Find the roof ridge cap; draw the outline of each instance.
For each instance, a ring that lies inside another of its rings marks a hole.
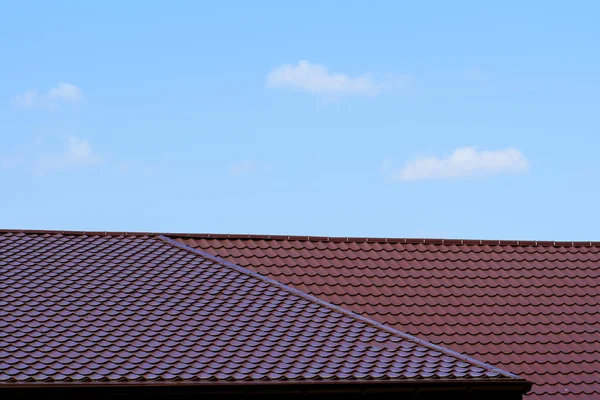
[[[68,230],[55,230],[33,229],[0,229],[0,234],[5,233],[12,233],[19,234],[17,233],[30,234],[57,234],[79,236],[148,236],[156,236],[163,235],[160,233],[151,232],[123,231],[90,231]]]
[[[171,238],[180,238],[237,239],[305,241],[316,242],[377,243],[427,244],[444,245],[456,244],[463,245],[489,245],[512,246],[533,246],[570,247],[600,247],[600,241],[564,241],[542,240],[514,240],[506,239],[502,240],[482,239],[460,239],[438,238],[362,237],[312,236],[306,236],[258,234],[234,234],[194,233],[127,231],[102,231],[35,229],[0,229],[0,233],[51,234],[101,236],[163,236]]]
[[[600,246],[600,241],[564,241],[542,240],[524,240],[502,239],[469,239],[435,238],[397,237],[357,237],[335,236],[301,235],[281,235],[259,234],[233,234],[197,233],[156,233],[156,235],[179,238],[231,239],[250,240],[276,240],[322,242],[375,243],[430,244],[441,245],[439,244],[480,245],[521,246],[545,246],[562,247],[569,246],[574,247],[585,246],[589,247]]]
[[[413,342],[436,351],[438,351],[490,371],[496,372],[506,377],[514,379],[525,379],[518,375],[513,374],[509,372],[470,357],[419,338],[357,314],[349,310],[340,307],[282,283],[273,279],[252,271],[214,255],[198,249],[189,246],[164,235],[158,235],[157,239],[178,248],[210,260],[244,274],[261,280],[300,297],[326,307],[379,329],[383,330],[396,336]]]

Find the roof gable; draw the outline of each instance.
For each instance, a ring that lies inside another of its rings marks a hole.
[[[600,396],[600,242],[558,242],[359,238],[200,234],[173,236],[183,243],[207,251],[359,314],[435,343],[524,376],[535,382],[530,399],[549,399],[561,394],[567,399],[595,398]]]
[[[319,380],[355,382],[363,380],[396,381],[471,379],[476,380],[520,380],[514,375],[383,326],[276,282],[163,237],[140,235],[106,235],[6,232],[0,236],[0,384],[142,382],[266,382]]]

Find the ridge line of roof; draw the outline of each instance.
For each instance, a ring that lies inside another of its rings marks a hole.
[[[88,231],[66,230],[20,229],[0,229],[0,233],[50,234],[114,236],[159,236],[185,238],[226,239],[234,239],[277,240],[323,242],[370,243],[399,243],[406,244],[483,245],[518,246],[540,246],[563,247],[593,247],[600,246],[600,241],[554,241],[491,239],[455,239],[433,238],[363,237],[308,236],[298,235],[239,234],[191,233],[161,232],[111,231]]]
[[[398,337],[415,342],[418,344],[454,357],[469,363],[500,374],[509,378],[526,380],[520,376],[462,354],[400,331],[386,325],[367,318],[323,300],[309,294],[257,273],[201,250],[193,248],[164,235],[159,235],[157,238],[173,246],[210,260],[241,273],[261,280],[307,300],[314,302],[379,329],[381,329]]]

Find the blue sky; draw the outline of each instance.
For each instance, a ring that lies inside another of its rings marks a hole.
[[[600,166],[600,31],[598,2],[499,2],[493,6],[479,2],[314,1],[294,2],[257,1],[183,2],[37,2],[7,1],[0,3],[0,181],[0,226],[6,228],[292,234],[343,236],[432,237],[497,239],[600,240],[598,211]]]

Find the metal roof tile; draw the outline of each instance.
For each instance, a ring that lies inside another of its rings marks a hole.
[[[358,379],[386,380],[413,377],[436,379],[451,377],[479,378],[482,370],[502,379],[519,379],[467,357],[437,347],[319,300],[285,285],[166,238],[136,234],[14,233],[0,233],[0,282],[4,283],[0,348],[3,352],[0,384],[11,382],[96,382],[216,380],[288,380],[319,379],[352,381]],[[239,249],[237,254],[247,253],[244,239],[224,237],[223,247]],[[302,248],[302,237],[282,247],[296,251],[295,258],[309,256]],[[188,240],[187,244],[218,243],[218,239]],[[439,370],[441,357],[445,357],[445,370]],[[32,296],[29,287],[40,289]],[[368,259],[368,252],[355,259]],[[334,258],[344,254],[335,250]],[[258,244],[252,248],[262,251]]]
[[[266,241],[261,235],[238,237],[237,248],[247,255],[243,265],[284,283],[304,290],[332,303],[435,343],[499,365],[514,372],[526,374],[537,382],[527,399],[549,399],[559,392],[567,399],[578,399],[581,392],[600,397],[600,375],[596,369],[581,380],[571,366],[575,363],[586,363],[594,357],[600,359],[600,247],[599,242],[564,242],[371,238],[296,238],[292,245],[285,236]],[[235,263],[237,259],[227,252],[217,252],[223,245],[220,240],[195,247]],[[562,349],[555,358],[548,355],[548,344]],[[294,257],[271,249],[289,249],[293,247]],[[554,370],[545,362],[551,359],[563,368]],[[567,393],[555,388],[565,385],[572,389]],[[560,384],[555,380],[558,373],[563,379]],[[246,252],[260,247],[260,252]]]

